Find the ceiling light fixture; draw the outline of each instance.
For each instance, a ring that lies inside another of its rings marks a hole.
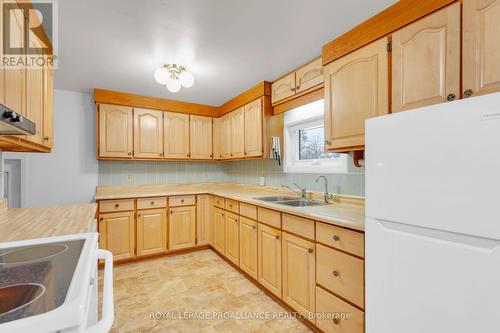
[[[181,87],[189,88],[193,86],[194,82],[194,77],[192,73],[188,71],[185,67],[175,64],[164,64],[159,68],[155,71],[154,76],[155,80],[160,84],[165,85],[169,91],[175,93],[180,91]]]

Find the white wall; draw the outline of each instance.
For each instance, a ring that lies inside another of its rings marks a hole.
[[[55,90],[54,101],[54,146],[50,154],[36,153],[4,153],[4,158],[20,158],[22,162],[22,176],[21,203],[22,207],[88,203],[93,201],[98,179],[98,163],[95,156],[95,108],[92,95],[60,90]]]

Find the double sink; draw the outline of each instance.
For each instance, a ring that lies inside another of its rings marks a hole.
[[[258,197],[254,198],[254,199],[286,206],[299,207],[310,206],[323,205],[326,203],[323,203],[302,198],[293,196],[267,196],[263,197]]]

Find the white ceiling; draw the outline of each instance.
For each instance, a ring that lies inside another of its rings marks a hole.
[[[319,55],[324,44],[395,2],[394,0],[181,0],[60,0],[59,5],[59,68],[54,76],[56,89],[90,92],[94,87],[213,105],[219,105],[262,80],[272,81]],[[163,63],[177,63],[187,66],[194,74],[196,81],[192,88],[173,94],[154,81],[153,72]]]

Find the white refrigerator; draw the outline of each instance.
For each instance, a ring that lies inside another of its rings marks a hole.
[[[366,333],[500,333],[500,93],[496,93],[427,107],[371,119],[366,122],[366,296]]]

